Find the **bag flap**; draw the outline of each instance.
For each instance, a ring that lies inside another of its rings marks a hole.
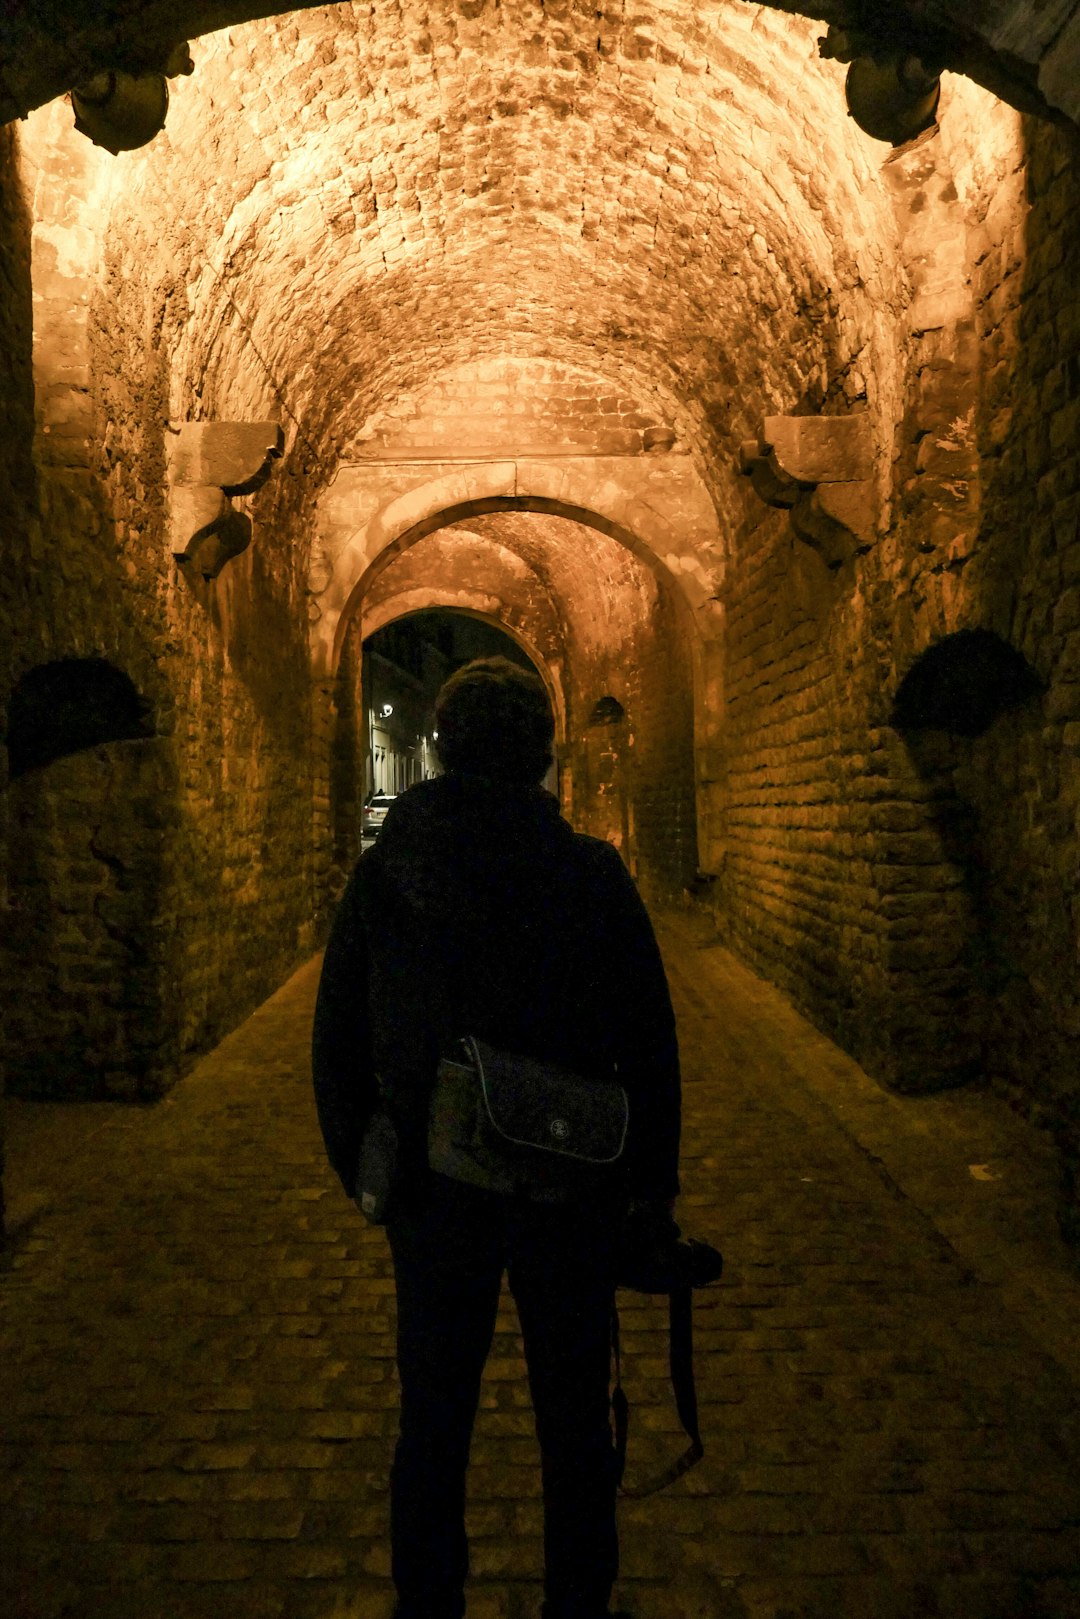
[[[499,1051],[471,1037],[465,1043],[475,1064],[490,1123],[500,1136],[512,1144],[594,1164],[614,1163],[622,1154],[628,1125],[628,1102],[624,1089],[614,1081],[590,1080],[553,1064]]]

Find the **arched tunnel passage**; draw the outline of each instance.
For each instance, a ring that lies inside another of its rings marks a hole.
[[[958,1001],[943,965],[942,886],[956,881],[910,750],[887,719],[898,676],[933,639],[961,624],[990,622],[1048,681],[1039,730],[1020,704],[966,740],[1002,840],[990,883],[1019,968],[1007,1035],[1019,1088],[1073,1092],[1073,978],[1077,719],[1075,444],[1075,165],[1055,131],[1032,132],[968,83],[944,85],[938,127],[915,149],[887,154],[843,112],[843,67],[815,53],[815,24],[778,9],[659,0],[635,20],[619,9],[545,8],[321,6],[204,38],[194,76],[176,82],[165,138],[114,161],[71,132],[69,107],[45,108],[17,133],[24,168],[4,168],[0,253],[20,289],[3,336],[13,354],[33,355],[35,410],[24,388],[5,437],[37,468],[41,510],[13,550],[9,625],[30,644],[17,667],[136,645],[174,770],[160,930],[185,1061],[321,938],[336,831],[328,818],[334,687],[377,624],[438,604],[494,620],[533,648],[561,707],[564,804],[575,823],[616,839],[645,887],[671,894],[700,861],[723,936],[880,1075],[940,1075]],[[177,482],[173,439],[207,439],[231,424],[281,426],[286,449],[263,488],[223,462],[217,482]],[[219,516],[236,494],[254,537],[206,590],[183,585],[173,564],[205,502]],[[814,417],[822,456],[785,461],[774,508],[739,471],[741,445],[794,444]],[[359,581],[357,644],[347,655],[333,634]],[[853,424],[872,448],[872,465],[840,451]],[[477,565],[464,583],[443,565],[454,546]],[[987,758],[1015,772],[1007,800]],[[548,545],[547,519],[577,538]],[[646,570],[631,589],[622,551]],[[49,777],[90,767],[57,757]]]
[[[688,615],[664,573],[603,526],[527,506],[501,502],[436,525],[428,518],[381,553],[351,594],[346,623],[338,632],[338,712],[359,712],[352,690],[364,675],[357,642],[374,648],[377,635],[412,614],[451,609],[498,627],[540,672],[551,695],[556,728],[558,790],[564,812],[577,828],[612,841],[646,890],[657,895],[677,895],[693,877],[697,862],[693,737],[692,631]],[[595,724],[596,704],[614,705],[616,724]],[[392,767],[394,783],[405,780],[400,762]],[[367,750],[378,769],[377,746],[368,739]]]
[[[707,927],[885,1082],[910,1091],[979,1075],[1058,1128],[1080,1164],[1077,1084],[1080,778],[1079,174],[1074,146],[1019,124],[969,85],[944,84],[938,126],[913,148],[887,154],[844,113],[842,64],[816,53],[817,23],[741,0],[654,0],[635,8],[521,0],[319,5],[257,23],[254,0],[176,0],[170,15],[237,22],[198,46],[196,74],[176,82],[165,137],[115,160],[71,133],[69,106],[44,109],[0,144],[0,345],[16,385],[0,387],[0,462],[14,484],[0,597],[0,716],[18,671],[104,648],[154,700],[156,738],[108,736],[0,782],[0,870],[25,909],[0,913],[1,1024],[37,1049],[13,1082],[66,1095],[150,1096],[314,952],[360,835],[365,766],[364,643],[434,610],[505,629],[545,674],[558,722],[563,809],[574,824],[617,843],[648,896],[663,901],[702,865],[676,972],[688,1011],[687,1206],[713,1210],[733,1248],[728,1302],[770,1315],[762,1254],[831,1318],[839,1287],[875,1320],[877,1410],[852,1423],[851,1377],[835,1377],[816,1429],[847,1447],[822,1461],[803,1515],[823,1536],[701,1535],[704,1510],[747,1529],[763,1461],[786,1459],[771,1392],[710,1410],[718,1422],[744,1415],[711,1505],[694,1496],[635,1551],[644,1613],[790,1603],[916,1610],[940,1573],[946,1602],[1024,1611],[1033,1557],[1056,1569],[1077,1510],[1035,1471],[1010,1480],[1054,1511],[1033,1551],[1025,1500],[1004,1496],[998,1538],[931,1431],[917,1521],[897,1537],[891,1497],[852,1517],[851,1480],[880,1472],[873,1420],[936,1415],[888,1351],[919,1320],[912,1265],[927,1275],[919,1366],[965,1366],[968,1420],[997,1388],[1026,1389],[1031,1337],[1006,1333],[943,1280],[941,1243],[911,1213],[945,1110],[869,1093],[827,1141],[815,1092],[841,1080],[835,1054],[814,1041],[811,1091],[776,1041],[786,1008],[698,945]],[[58,1401],[19,1407],[46,1445],[19,1477],[31,1567],[45,1608],[97,1602],[101,1615],[189,1600],[284,1612],[366,1602],[382,1555],[366,1535],[385,1475],[386,1366],[340,1403],[359,1304],[385,1314],[365,1247],[343,1255],[344,1205],[315,1181],[306,1029],[283,1050],[280,1000],[266,1015],[251,1069],[212,1070],[147,1119],[158,1153],[118,1153],[107,1222],[75,1186],[18,1285],[41,1275],[42,1332],[18,1331],[34,1400],[46,1391],[39,1347],[79,1345],[95,1398],[72,1408],[70,1365],[57,1368]],[[1009,671],[991,663],[968,695],[963,671],[917,659],[960,625],[990,625],[1046,683],[1039,701],[1012,703]],[[969,1184],[967,1136],[943,1164],[948,1240],[987,1196],[990,1314],[1002,1298],[997,1240],[1016,1187]],[[850,1366],[850,1308],[776,1392],[797,1438],[828,1363]],[[175,565],[205,513],[250,516],[252,541],[210,581]],[[74,1311],[102,1279],[106,1314],[59,1331],[56,1262],[69,1265],[79,1221],[92,1259]],[[263,487],[210,448],[235,426],[280,428],[286,445]],[[519,1604],[537,1541],[531,1508],[503,1502],[521,1536],[476,1564],[515,1577],[494,1605]],[[296,1536],[296,1462],[346,1434],[340,1467]],[[162,1499],[161,1439],[184,1437],[184,1500]],[[158,0],[76,1],[106,34]],[[867,1200],[866,1153],[906,1194],[881,1219]],[[142,1347],[161,1410],[131,1409],[131,1362]],[[1020,1457],[1050,1408],[1036,1386],[1013,1427]],[[57,989],[2,960],[14,927]],[[130,1408],[130,1468],[94,1449]],[[902,675],[917,666],[933,677],[912,687],[905,731],[889,719]],[[943,1348],[941,1313],[956,1298],[963,1336]],[[207,444],[181,481],[176,441]],[[159,1379],[172,1336],[183,1376]],[[990,1399],[986,1455],[1002,1454]],[[1051,1580],[1028,1602],[1057,1613]]]

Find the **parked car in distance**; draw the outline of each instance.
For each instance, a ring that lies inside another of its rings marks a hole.
[[[396,794],[373,794],[363,806],[361,832],[363,839],[374,839],[378,835],[390,807],[394,802]]]

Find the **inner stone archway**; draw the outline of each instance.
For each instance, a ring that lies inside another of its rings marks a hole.
[[[373,592],[346,627],[333,692],[329,777],[330,827],[333,843],[333,891],[340,887],[364,844],[364,809],[375,797],[395,796],[417,781],[439,773],[433,705],[444,679],[473,657],[502,655],[534,671],[546,686],[554,721],[555,759],[544,786],[559,797],[560,769],[566,719],[560,667],[550,663],[505,611],[491,611],[491,596],[433,590],[430,586],[415,588],[406,581],[397,590]]]
[[[542,680],[555,721],[557,704],[543,659],[500,624],[494,615],[456,607],[450,609],[415,607],[393,616],[393,604],[383,602],[383,611],[360,620],[363,651],[361,693],[365,726],[365,797],[381,794],[396,796],[415,783],[441,773],[435,703],[442,685],[460,668],[477,659],[499,657],[521,666]],[[545,786],[557,791],[558,778],[554,763]]]
[[[353,591],[340,641],[339,668],[356,669],[355,637],[364,640],[379,626],[426,607],[455,608],[487,617],[516,638],[540,668],[552,695],[559,752],[559,788],[563,808],[577,827],[613,841],[647,890],[675,895],[692,879],[697,865],[693,754],[691,617],[668,580],[609,533],[575,519],[516,506],[430,527],[425,523],[381,559]],[[338,674],[338,709],[356,697],[345,697]]]

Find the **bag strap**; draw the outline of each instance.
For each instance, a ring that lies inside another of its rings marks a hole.
[[[669,1370],[679,1418],[691,1443],[680,1457],[651,1482],[631,1488],[623,1486],[628,1439],[629,1403],[622,1387],[618,1309],[613,1305],[612,1342],[615,1376],[611,1402],[614,1419],[617,1487],[626,1498],[641,1499],[663,1490],[701,1460],[705,1453],[699,1427],[696,1387],[693,1368],[692,1289],[687,1285],[669,1293]]]
[[[629,1403],[621,1382],[620,1325],[617,1305],[612,1301],[611,1343],[614,1366],[614,1385],[611,1395],[611,1405],[614,1422],[614,1448],[616,1463],[616,1488],[621,1489],[626,1460],[628,1437]]]

